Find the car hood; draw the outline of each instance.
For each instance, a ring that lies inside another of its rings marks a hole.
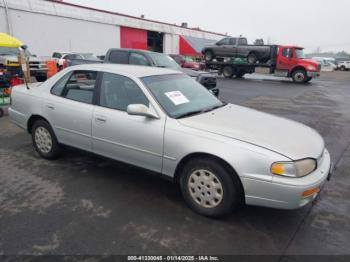
[[[301,62],[299,63],[306,65],[311,65],[316,67],[317,68],[320,63],[318,61],[311,59],[301,59]]]
[[[322,137],[313,129],[300,123],[289,120],[251,109],[235,105],[229,104],[213,111],[177,120],[181,124],[193,128],[253,144],[270,150],[276,152],[289,158],[295,160],[306,158],[318,158],[321,154],[324,148],[324,142]]]
[[[205,74],[208,75],[212,75],[212,74],[207,72],[198,70],[194,70],[187,68],[181,68],[178,70],[192,77],[199,77],[197,76]]]

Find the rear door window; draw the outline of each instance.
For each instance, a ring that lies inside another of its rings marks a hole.
[[[97,76],[97,71],[74,71],[71,75],[68,80],[64,86],[61,96],[66,98],[72,100],[89,104],[92,104],[95,87],[96,80]]]
[[[232,45],[236,45],[236,38],[230,38],[229,40],[229,44]]]
[[[239,38],[238,46],[239,45],[247,45],[248,43],[247,44],[247,39],[245,38]]]
[[[111,52],[108,59],[110,63],[123,64],[128,64],[128,52],[116,50],[117,51],[111,51]]]

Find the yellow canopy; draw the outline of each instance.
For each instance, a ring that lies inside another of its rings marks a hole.
[[[21,41],[9,35],[4,33],[0,33],[0,47],[19,47],[23,45]]]

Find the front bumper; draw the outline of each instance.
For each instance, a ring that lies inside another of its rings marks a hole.
[[[280,176],[273,176],[272,181],[271,182],[247,178],[242,178],[242,182],[246,193],[246,203],[250,205],[255,205],[275,208],[284,209],[297,209],[313,201],[319,193],[315,193],[304,198],[302,194],[306,191],[317,188],[322,189],[327,179],[329,180],[331,176],[333,166],[330,157],[329,152],[325,149],[323,160],[319,163],[319,167],[313,172],[305,177],[297,178],[292,178]]]
[[[309,77],[316,78],[314,77],[319,77],[320,76],[320,72],[308,71],[307,72],[307,76]]]

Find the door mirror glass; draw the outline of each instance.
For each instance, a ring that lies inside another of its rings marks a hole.
[[[155,113],[151,112],[151,110],[146,106],[142,104],[129,104],[127,108],[127,112],[129,115],[144,116],[150,118],[154,118],[158,119],[160,117]]]

